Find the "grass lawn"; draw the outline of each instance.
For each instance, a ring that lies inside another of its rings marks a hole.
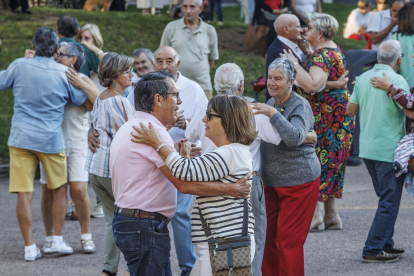
[[[105,44],[103,50],[107,52],[111,51],[131,56],[134,49],[145,47],[154,50],[158,47],[162,33],[166,24],[172,20],[163,13],[163,17],[145,17],[133,6],[129,6],[127,12],[86,12],[79,10],[70,10],[47,8],[33,8],[34,14],[30,16],[13,14],[0,11],[0,38],[2,42],[0,57],[0,70],[5,70],[12,61],[23,56],[25,49],[32,49],[31,41],[36,29],[42,26],[47,26],[55,28],[58,17],[64,14],[72,14],[77,17],[81,25],[88,23],[94,23],[98,25],[102,33]],[[242,68],[245,76],[245,95],[254,96],[254,91],[249,83],[257,77],[265,74],[265,61],[264,56],[253,55],[248,51],[237,51],[224,48],[219,44],[220,50],[220,58],[216,63],[210,76],[214,77],[215,69],[223,63],[234,62]],[[13,97],[12,90],[0,91],[0,164],[8,162],[8,149],[7,144],[13,112]],[[323,11],[336,17],[340,25],[340,29],[334,41],[342,48],[343,52],[352,49],[365,48],[365,43],[342,38],[343,25],[346,21],[348,15],[355,7],[351,5],[335,4],[323,4]],[[219,27],[215,24],[218,34],[226,35],[230,30],[234,37],[235,43],[240,49],[247,27],[244,23],[244,19],[240,19],[240,7],[224,7],[224,24]],[[263,92],[259,99],[264,102]]]

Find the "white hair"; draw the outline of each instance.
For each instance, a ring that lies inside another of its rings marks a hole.
[[[241,81],[244,81],[244,76],[242,71],[240,67],[234,63],[227,63],[220,66],[216,71],[214,81],[214,87],[218,94],[225,95],[234,95],[238,93],[241,85]]]
[[[203,1],[201,0],[196,0],[197,6],[200,7],[203,5]]]
[[[294,63],[290,59],[283,57],[281,57],[276,59],[269,65],[268,70],[268,71],[273,70],[279,70],[285,77],[287,81],[288,82],[295,78],[297,72]]]
[[[401,49],[400,42],[396,40],[389,40],[380,44],[377,54],[378,62],[380,64],[384,64],[388,65],[392,67],[395,66],[401,56]]]

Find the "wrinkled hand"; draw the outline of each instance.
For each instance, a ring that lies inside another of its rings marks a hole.
[[[147,127],[142,123],[140,123],[140,128],[136,126],[132,126],[137,133],[130,132],[133,137],[132,141],[136,143],[140,143],[148,145],[156,149],[159,145],[163,143],[163,141],[161,140],[157,131],[151,123],[149,123],[149,127]]]
[[[90,150],[94,153],[98,152],[97,151],[97,148],[99,148],[100,142],[98,138],[96,138],[100,136],[99,135],[98,131],[92,128],[91,128],[88,133],[88,146]]]
[[[298,59],[294,56],[290,48],[289,51],[286,51],[286,49],[283,49],[284,54],[281,53],[280,55],[281,57],[285,57],[291,60],[295,63],[298,63]]]
[[[313,144],[315,147],[317,143],[317,135],[315,131],[313,130],[310,132],[308,132],[306,137],[305,138],[304,142],[301,144]]]
[[[349,72],[347,69],[345,72],[337,81],[341,88],[343,89],[347,88],[347,85],[349,80],[348,76]]]
[[[69,71],[66,72],[67,78],[68,76],[68,81],[74,86],[78,88],[82,88],[85,87],[86,83],[78,74],[76,70],[72,68],[69,68]]]
[[[184,110],[180,110],[182,111],[177,111],[177,118],[174,124],[171,125],[171,127],[177,127],[184,130],[186,129],[186,120],[183,113],[184,113]]]
[[[309,42],[310,41],[307,41],[303,36],[303,39],[299,41],[298,46],[302,52],[306,54],[308,56],[309,56],[313,53],[313,49]]]
[[[254,115],[261,114],[263,114],[269,117],[269,118],[273,116],[278,111],[273,107],[263,103],[252,103],[251,105],[254,112],[255,112]]]
[[[391,85],[391,82],[390,82],[388,77],[386,73],[384,71],[383,75],[385,76],[383,78],[375,77],[371,79],[371,83],[374,88],[378,88],[386,91],[386,93]]]
[[[193,143],[191,143],[191,151],[190,158],[194,158],[198,156],[199,155],[201,155],[202,149],[202,147],[198,147],[197,144]]]
[[[252,176],[250,175],[252,174],[248,173],[240,179],[234,184],[233,185],[234,191],[232,194],[234,197],[242,199],[247,199],[250,197],[252,182],[251,180],[247,180]]]
[[[392,16],[390,25],[395,26],[398,24],[398,17],[396,17]]]
[[[35,52],[34,50],[26,49],[25,52],[24,57],[27,58],[33,58],[35,56]]]

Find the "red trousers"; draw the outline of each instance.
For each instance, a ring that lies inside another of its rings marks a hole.
[[[300,185],[289,187],[276,187],[264,186],[267,218],[267,230],[262,269],[263,276],[304,276],[304,252],[303,247],[309,231],[318,198],[320,179],[319,177],[313,181]]]

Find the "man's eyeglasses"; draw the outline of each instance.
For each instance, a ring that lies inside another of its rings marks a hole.
[[[207,109],[206,112],[207,121],[210,121],[211,120],[211,116],[212,117],[222,118],[220,119],[224,118],[222,116],[210,113],[209,109],[208,111]]]
[[[57,52],[56,55],[56,57],[65,56],[69,58],[73,57],[73,55],[66,54],[61,52]]]
[[[165,94],[170,94],[175,95],[178,100],[179,96],[179,92],[178,91],[174,93],[167,93]]]

